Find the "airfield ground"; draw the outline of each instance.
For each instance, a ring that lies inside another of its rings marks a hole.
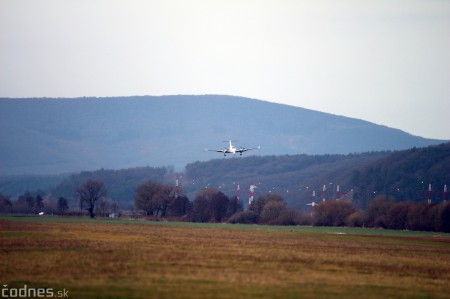
[[[119,221],[50,217],[0,217],[0,283],[7,294],[25,288],[52,288],[56,296],[61,289],[67,291],[68,298],[359,298],[450,298],[450,234],[444,234],[337,228],[285,227],[242,225],[172,223],[140,221]]]

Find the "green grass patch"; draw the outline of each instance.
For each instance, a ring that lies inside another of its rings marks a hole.
[[[280,231],[299,232],[320,233],[342,235],[348,234],[359,235],[372,235],[416,237],[433,237],[450,238],[450,233],[401,230],[395,230],[364,228],[336,227],[302,226],[277,226],[267,225],[245,224],[209,223],[177,222],[140,220],[122,219],[111,219],[79,217],[42,216],[0,216],[0,219],[36,223],[71,223],[124,224],[147,225],[167,226],[171,227],[212,228],[237,229],[242,230],[257,230]]]

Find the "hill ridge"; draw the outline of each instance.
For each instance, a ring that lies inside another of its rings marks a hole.
[[[223,147],[220,141],[232,138],[241,140],[238,146],[261,146],[261,150],[250,153],[258,155],[309,154],[327,154],[388,150],[397,150],[436,144],[443,141],[418,137],[399,130],[361,120],[268,101],[223,95],[174,95],[170,96],[97,97],[71,98],[38,98],[0,99],[0,170],[2,175],[21,174],[49,174],[106,168],[125,168],[143,166],[160,166],[173,165],[179,170],[192,161],[205,161],[214,157],[214,153],[204,153],[203,148]]]

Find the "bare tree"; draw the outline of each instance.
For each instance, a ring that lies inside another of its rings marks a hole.
[[[111,203],[111,212],[116,215],[119,213],[120,205],[118,201],[114,200]]]
[[[231,215],[235,214],[235,213],[243,211],[243,208],[242,203],[237,196],[233,196],[235,197],[230,198],[227,212],[227,218],[231,217]]]
[[[68,201],[64,197],[60,197],[58,200],[57,204],[58,210],[60,214],[64,215],[64,214],[68,209]]]
[[[44,208],[44,202],[42,196],[38,194],[36,197],[35,202],[35,213],[41,212]]]
[[[194,222],[206,222],[210,219],[209,208],[209,204],[208,199],[200,194],[199,195],[198,194],[193,202],[193,218]]]
[[[182,195],[177,195],[179,196],[174,196],[169,205],[168,215],[172,216],[180,217],[189,213],[192,208],[192,204],[186,196]]]
[[[96,180],[87,180],[82,187],[78,188],[76,191],[80,199],[80,203],[84,203],[87,205],[87,209],[91,218],[95,216],[94,210],[97,202],[103,197],[106,196],[106,189],[103,182]]]
[[[255,201],[253,201],[249,207],[249,209],[257,214],[258,218],[260,217],[263,210],[264,206],[270,202],[274,201],[275,202],[284,202],[284,200],[282,196],[277,194],[272,193],[268,193],[263,195],[262,195]]]
[[[100,214],[103,217],[107,217],[111,208],[111,204],[109,200],[105,198],[101,198],[97,204],[96,207],[96,214]]]
[[[136,195],[134,204],[136,208],[145,212],[149,216],[151,215],[159,217],[165,217],[170,203],[174,196],[174,188],[170,186],[163,185],[158,183],[149,181],[139,186],[136,190]]]
[[[35,202],[35,200],[33,196],[27,191],[25,194],[25,201],[27,205],[28,209],[28,213],[32,213],[32,209],[33,209]]]
[[[10,196],[3,196],[1,193],[0,196],[0,212],[7,212],[12,213],[12,203],[10,199]]]
[[[224,194],[216,189],[212,188],[208,188],[198,193],[193,203],[193,215],[194,221],[199,222],[205,222],[209,221],[216,222],[221,222],[226,217],[229,203],[228,197]]]
[[[226,216],[228,208],[229,202],[229,198],[223,193],[219,191],[216,192],[218,193],[213,193],[209,199],[209,207],[211,218],[212,221],[217,222],[221,222]]]
[[[314,207],[313,224],[317,226],[345,226],[347,221],[348,217],[356,211],[350,201],[342,200],[339,201],[335,200],[330,200]]]

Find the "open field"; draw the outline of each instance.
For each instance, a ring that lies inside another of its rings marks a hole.
[[[66,289],[70,298],[299,298],[450,298],[450,235],[446,234],[345,229],[341,228],[279,227],[171,223],[159,223],[140,221],[116,221],[42,217],[0,217],[0,282],[8,288],[52,288],[56,291]]]

